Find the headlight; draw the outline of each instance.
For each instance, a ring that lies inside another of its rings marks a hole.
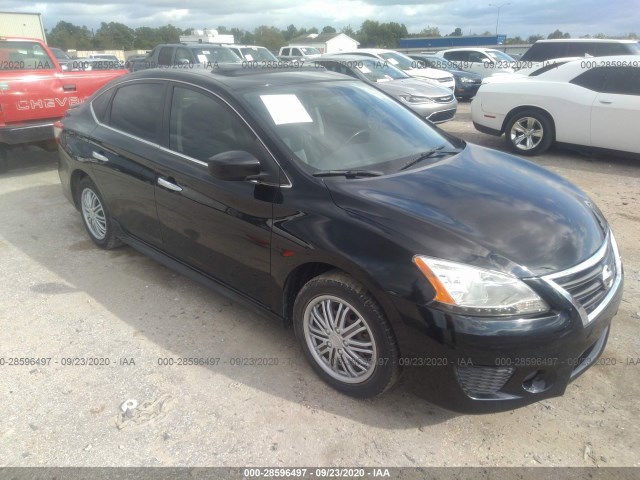
[[[474,83],[475,80],[469,77],[460,77],[461,82],[464,83]]]
[[[436,301],[458,312],[470,315],[489,316],[521,315],[546,312],[550,309],[547,303],[536,294],[530,287],[514,276],[454,262],[447,261],[424,256],[415,256],[413,260],[418,267],[432,285],[436,292]]]
[[[400,98],[407,103],[413,104],[422,103],[433,103],[433,100],[427,97],[422,96],[408,95],[401,95]]]

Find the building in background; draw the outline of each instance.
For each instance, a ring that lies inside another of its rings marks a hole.
[[[0,12],[0,35],[7,37],[21,37],[42,39],[46,44],[46,36],[42,21],[41,13],[34,13]]]
[[[343,51],[350,51],[358,48],[359,42],[343,33],[326,33],[316,34],[312,33],[299,36],[294,38],[289,41],[289,46],[305,46],[317,48],[322,53],[335,53]]]
[[[506,35],[484,36],[456,36],[434,37],[404,38],[400,39],[400,49],[428,49],[432,50],[459,47],[490,47],[504,44],[506,40]]]
[[[203,30],[193,30],[191,35],[183,35],[179,36],[180,42],[191,43],[209,43],[234,44],[234,36],[231,34],[219,34],[217,30],[211,29],[205,29]]]

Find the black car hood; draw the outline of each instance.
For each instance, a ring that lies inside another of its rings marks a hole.
[[[530,162],[496,151],[468,144],[460,154],[433,161],[426,160],[414,169],[380,177],[357,179],[332,178],[324,180],[336,204],[361,220],[370,223],[383,234],[393,239],[415,254],[422,254],[504,271],[523,277],[540,275],[565,269],[583,261],[594,254],[605,238],[606,222],[584,193],[564,179]]]

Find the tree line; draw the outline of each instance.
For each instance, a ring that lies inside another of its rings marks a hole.
[[[61,20],[47,35],[49,45],[64,49],[89,50],[148,50],[162,43],[178,43],[180,35],[190,35],[194,28],[181,29],[170,24],[159,27],[140,27],[133,29],[121,23],[115,22],[103,22],[96,31],[85,26],[79,26]],[[342,32],[360,42],[360,47],[398,48],[401,38],[422,37],[442,37],[439,28],[428,26],[418,33],[409,34],[405,25],[394,22],[381,23],[373,20],[365,20],[357,31],[348,25],[338,30],[331,26],[326,26],[319,31],[316,27],[298,29],[293,23],[283,30],[270,26],[262,25],[252,31],[222,26],[217,27],[219,34],[233,34],[236,43],[261,45],[275,51],[296,37],[314,33],[333,33]],[[525,39],[518,36],[507,39],[506,44],[532,43],[545,37],[541,35],[532,35]],[[558,30],[549,34],[546,38],[571,38],[569,33]],[[463,36],[462,28],[457,28],[445,36]],[[639,38],[634,32],[619,38]],[[603,34],[597,34],[592,38],[608,38]],[[486,31],[480,35],[494,35],[490,32]]]

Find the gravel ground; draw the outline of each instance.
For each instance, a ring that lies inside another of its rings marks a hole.
[[[572,180],[592,196],[613,226],[625,262],[626,292],[603,357],[616,365],[597,365],[571,385],[564,396],[513,411],[481,416],[458,415],[433,406],[416,394],[414,386],[406,380],[383,398],[362,402],[338,394],[318,379],[301,356],[292,332],[215,294],[127,247],[107,252],[94,247],[86,235],[79,216],[62,195],[56,168],[56,155],[29,149],[11,154],[11,172],[0,176],[0,270],[3,286],[0,301],[0,358],[51,358],[49,365],[0,366],[0,466],[353,466],[640,466],[639,401],[639,359],[640,282],[640,163],[600,156],[587,157],[564,150],[554,150],[533,160]],[[477,133],[470,124],[469,103],[462,103],[457,118],[441,127],[474,143],[503,149],[502,140]],[[219,365],[189,366],[160,366],[159,358],[219,357]],[[278,358],[278,365],[258,367],[231,365],[237,357]],[[102,359],[110,365],[86,366],[64,365],[74,357]],[[129,398],[138,401],[138,415],[121,417],[120,405]]]

